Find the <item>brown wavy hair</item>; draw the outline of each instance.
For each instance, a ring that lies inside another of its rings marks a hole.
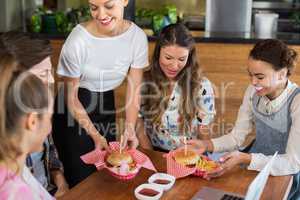
[[[25,70],[29,70],[35,65],[41,62],[48,57],[52,55],[53,50],[49,40],[37,38],[25,33],[17,31],[10,31],[0,35],[1,51],[5,51],[10,53],[18,62],[20,66]]]
[[[145,72],[144,77],[144,81],[142,89],[142,96],[141,98],[142,106],[146,109],[143,111],[146,118],[151,120],[152,123],[158,127],[161,123],[161,117],[167,108],[170,97],[168,93],[169,85],[169,81],[161,69],[159,62],[160,52],[163,47],[174,45],[181,47],[187,48],[189,51],[187,62],[185,66],[177,76],[176,79],[182,93],[180,101],[180,105],[179,112],[181,120],[180,121],[180,128],[183,133],[191,130],[189,128],[198,108],[194,101],[193,97],[197,97],[196,92],[200,89],[202,76],[201,70],[197,58],[194,38],[192,36],[187,28],[181,23],[173,24],[166,27],[162,30],[157,40],[149,71]]]

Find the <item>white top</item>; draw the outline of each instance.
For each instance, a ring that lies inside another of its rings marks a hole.
[[[24,182],[31,188],[33,195],[35,195],[35,198],[33,199],[39,200],[37,199],[46,200],[54,200],[55,198],[51,196],[48,192],[36,179],[32,174],[29,169],[28,169],[25,165],[21,175],[21,176]]]
[[[120,85],[128,73],[129,67],[136,68],[145,68],[148,64],[148,43],[146,34],[138,26],[131,22],[131,24],[127,31],[117,36],[111,37],[96,37],[91,34],[80,24],[75,27],[70,34],[64,44],[61,52],[57,70],[57,74],[63,76],[76,78],[80,77],[80,87],[85,88],[91,91],[100,92],[108,91],[113,89]]]
[[[291,105],[291,112],[292,124],[289,135],[286,151],[286,153],[277,156],[271,170],[271,175],[286,175],[298,173],[300,169],[300,147],[299,143],[300,139],[300,96],[298,93],[295,97]],[[244,97],[243,102],[239,110],[238,116],[234,127],[230,134],[217,138],[211,140],[213,143],[215,152],[230,151],[237,149],[242,145],[245,140],[246,136],[252,131],[253,126],[253,122],[254,116],[252,110],[252,97],[255,91],[254,87],[251,84],[247,89]],[[277,112],[285,103],[287,99],[298,86],[294,83],[288,81],[288,84],[286,88],[280,96],[273,100],[269,100],[267,97],[263,97],[257,106],[257,107],[260,112],[268,114],[269,113]],[[266,164],[271,158],[273,156],[267,156],[263,154],[259,153],[252,153],[251,155],[252,157],[250,165],[248,167],[249,170],[254,170],[261,171]]]
[[[179,113],[180,105],[181,107],[180,100],[182,95],[182,91],[177,82],[175,84],[166,109],[161,118],[161,123],[159,127],[151,122],[151,120],[146,118],[145,112],[146,114],[145,105],[142,100],[140,111],[141,117],[143,117],[147,133],[150,139],[153,146],[161,148],[161,149],[170,150],[176,149],[182,145],[182,140],[183,136],[187,136],[187,139],[195,139],[198,137],[198,133],[194,131],[197,126],[207,127],[213,120],[215,115],[215,104],[213,87],[211,83],[207,78],[203,77],[201,81],[201,87],[200,87],[196,97],[192,98],[197,101],[195,102],[197,106],[196,115],[192,121],[191,128],[192,132],[184,134],[181,132],[179,123],[182,121],[182,117]],[[148,91],[143,88],[142,92],[141,90],[142,95],[148,95]]]

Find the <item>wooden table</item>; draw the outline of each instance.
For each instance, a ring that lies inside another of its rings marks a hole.
[[[96,199],[111,200],[124,200],[135,199],[134,190],[137,186],[143,183],[146,183],[148,178],[153,172],[145,169],[142,169],[134,179],[124,182],[110,176],[106,170],[102,170],[93,174],[72,189],[59,200],[92,200]],[[208,181],[202,179],[198,177],[191,176],[177,180],[176,181],[172,189],[164,193],[161,199],[166,200],[184,200],[189,199],[200,189],[205,186],[245,195],[248,186],[257,174],[257,172],[251,171],[237,167],[237,168],[226,174],[221,177]],[[267,184],[264,190],[262,199],[269,200],[281,200],[286,195],[292,179],[291,176],[283,176],[279,177],[269,177]],[[153,151],[147,151],[143,151],[150,157],[158,171],[165,172],[166,170],[166,162],[164,158],[162,158],[162,153]]]

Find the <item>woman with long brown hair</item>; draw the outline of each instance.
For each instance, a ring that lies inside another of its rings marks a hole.
[[[138,135],[141,146],[145,148],[153,148],[166,151],[179,147],[184,135],[188,139],[197,138],[212,121],[215,114],[213,89],[209,80],[202,76],[201,69],[198,63],[195,46],[195,42],[192,36],[184,25],[179,23],[165,27],[161,32],[155,47],[154,53],[150,70],[145,74],[142,90],[141,110],[140,108],[141,117],[138,124]]]

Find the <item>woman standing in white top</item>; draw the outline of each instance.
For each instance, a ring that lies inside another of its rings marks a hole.
[[[123,147],[127,142],[132,147],[136,147],[138,143],[134,129],[136,122],[139,106],[139,94],[138,87],[142,79],[143,68],[148,65],[148,47],[147,38],[144,32],[132,22],[123,19],[124,7],[128,4],[128,0],[89,0],[89,4],[92,17],[92,20],[76,26],[67,39],[62,49],[58,66],[57,73],[62,79],[64,83],[64,90],[61,90],[56,101],[56,111],[53,122],[53,137],[59,153],[60,158],[64,165],[66,178],[71,187],[78,183],[95,171],[95,167],[86,165],[80,160],[80,156],[96,148],[107,148],[107,141],[115,141],[115,110],[113,90],[120,85],[127,75],[128,80],[126,96],[126,115],[124,136],[125,140]],[[64,107],[64,101],[67,105]]]
[[[296,64],[297,53],[282,42],[274,39],[270,39],[258,42],[250,53],[248,61],[248,71],[251,83],[246,92],[234,127],[230,134],[215,139],[200,141],[194,141],[188,142],[193,146],[204,150],[217,152],[232,151],[220,158],[222,169],[207,174],[206,178],[210,178],[220,176],[237,165],[242,164],[247,165],[249,170],[261,171],[274,153],[278,150],[278,155],[275,160],[271,169],[271,174],[275,176],[288,175],[294,174],[294,183],[290,199],[300,198],[299,190],[300,182],[299,176],[300,166],[300,148],[299,144],[300,138],[300,89],[296,84],[291,82],[289,78]],[[247,152],[242,152],[236,151],[244,142],[247,135],[251,132],[252,128],[255,128],[256,134],[256,138]]]

